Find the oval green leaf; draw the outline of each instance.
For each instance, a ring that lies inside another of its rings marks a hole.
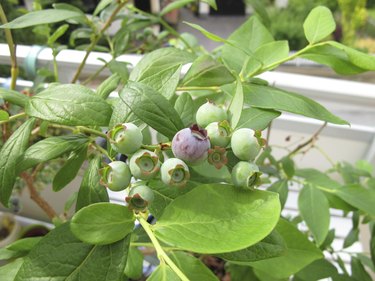
[[[270,233],[277,223],[280,213],[280,205],[277,194],[258,190],[254,191],[238,189],[231,185],[217,184],[199,185],[190,192],[177,198],[166,207],[161,217],[154,227],[155,233],[158,238],[164,242],[182,249],[200,253],[219,253],[235,251],[248,247],[258,242]]]
[[[134,227],[134,214],[127,207],[120,205],[108,203],[104,202],[105,203],[98,203],[90,205],[79,210],[73,217],[70,225],[72,233],[79,239],[84,242],[92,244],[101,244],[99,245],[109,244],[123,239],[127,234],[131,233]]]
[[[21,16],[6,24],[0,26],[0,28],[16,29],[21,28],[44,24],[54,23],[66,20],[84,16],[80,13],[75,11],[68,10],[46,9],[45,10],[33,11]]]
[[[129,107],[136,116],[150,126],[170,139],[180,130],[184,128],[184,126],[178,114],[169,101],[163,96],[150,87],[138,82],[129,82],[121,92],[120,97],[125,104]]]
[[[130,235],[123,239],[115,243],[108,245],[92,245],[79,241],[70,231],[69,223],[65,223],[51,231],[50,233],[43,237],[41,241],[32,249],[29,255],[25,257],[24,262],[14,281],[28,281],[39,280],[60,281],[64,280],[75,281],[89,280],[92,281],[106,281],[121,280],[128,256],[128,252],[130,241]]]
[[[26,104],[29,98],[29,97],[16,91],[10,90],[8,89],[0,88],[0,99],[3,99],[12,104],[17,105],[21,107],[25,107]]]
[[[103,99],[97,95],[90,89],[80,85],[67,84],[50,87],[29,99],[25,109],[27,114],[41,119],[61,124],[74,126],[78,125],[83,126],[107,126],[110,120],[112,109],[110,105]]]
[[[218,281],[219,280],[213,273],[213,272],[206,267],[202,261],[187,253],[183,252],[172,252],[168,255],[175,264],[186,276],[190,280]]]
[[[306,236],[302,233],[293,225],[289,222],[281,218],[276,228],[276,230],[283,238],[286,244],[287,251],[282,256],[258,261],[250,263],[252,267],[266,272],[273,277],[278,279],[287,278],[300,270],[315,260],[323,258],[323,254],[314,244],[310,242]]]
[[[264,109],[272,109],[280,111],[284,111],[305,116],[308,117],[336,124],[346,125],[348,122],[336,116],[330,112],[324,107],[318,103],[304,96],[272,87],[250,84],[252,85],[243,85],[245,99],[245,103],[253,107],[256,107]]]
[[[325,38],[329,35],[335,30],[336,24],[332,14],[330,10],[326,7],[322,6],[318,6],[311,11],[307,17],[303,25],[305,35],[310,44],[313,44],[320,41]]]
[[[216,255],[221,258],[232,263],[247,265],[251,262],[273,258],[280,256],[284,254],[286,250],[286,246],[283,238],[278,232],[274,230],[265,238],[261,241],[247,248],[238,251]]]
[[[31,118],[21,125],[10,137],[5,143],[2,147],[0,151],[0,200],[3,205],[7,207],[8,205],[8,201],[11,195],[16,178],[17,174],[17,165],[28,144],[30,135],[34,125],[35,119]]]
[[[240,119],[237,125],[237,128],[250,128],[254,130],[263,130],[268,127],[271,121],[276,118],[280,116],[282,114],[279,112],[274,110],[264,109],[254,108],[250,107],[252,108],[247,108],[242,111]]]
[[[98,171],[101,167],[101,163],[102,159],[101,156],[96,156],[95,158],[91,159],[87,168],[84,174],[79,190],[76,205],[76,211],[77,211],[84,207],[94,203],[105,202],[109,201],[107,190],[100,184],[100,180],[101,176],[99,175]]]
[[[152,274],[148,277],[147,281],[179,281],[181,280],[178,276],[167,264],[163,263],[159,265]]]
[[[298,202],[298,206],[302,217],[306,223],[313,235],[318,245],[321,245],[324,241],[328,233],[330,220],[329,205],[328,201],[323,192],[316,188],[312,186],[307,185],[299,192]]]
[[[21,161],[18,162],[17,169],[21,171],[25,170],[39,164],[61,156],[69,152],[78,150],[87,145],[89,138],[81,133],[77,135],[68,135],[64,136],[50,137],[36,143],[28,148],[23,155]]]

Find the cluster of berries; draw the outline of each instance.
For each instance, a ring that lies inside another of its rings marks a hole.
[[[254,131],[250,129],[239,129],[233,132],[227,120],[227,114],[225,110],[210,101],[200,107],[195,115],[197,123],[176,133],[172,141],[171,147],[175,158],[170,158],[161,163],[160,151],[153,151],[142,149],[143,137],[141,130],[135,125],[131,123],[126,123],[118,125],[108,132],[108,137],[114,150],[129,157],[128,164],[122,161],[113,161],[100,170],[101,176],[101,184],[114,191],[122,191],[130,185],[132,177],[138,180],[146,181],[156,177],[159,172],[162,182],[169,186],[182,187],[186,185],[190,177],[189,166],[197,165],[207,160],[218,169],[227,164],[227,148],[230,143],[235,156],[241,160],[234,167],[232,173],[232,181],[236,186],[245,187],[252,187],[257,183],[260,174],[257,166],[249,161],[253,161],[260,151],[261,147]],[[154,195],[151,189],[142,182],[135,182],[132,186],[126,200],[130,207],[138,211],[144,211],[153,199]]]

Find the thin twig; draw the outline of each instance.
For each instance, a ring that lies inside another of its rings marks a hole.
[[[40,196],[34,185],[34,181],[32,176],[25,172],[21,174],[21,175],[27,186],[30,193],[30,197],[47,215],[51,220],[56,217],[57,217],[57,213],[56,212],[45,199]]]
[[[270,146],[269,145],[270,136],[271,132],[272,124],[272,120],[269,124],[267,131],[266,142],[266,147]]]
[[[10,29],[6,28],[4,30],[6,41],[7,42],[10,54],[11,66],[11,80],[10,89],[13,90],[16,88],[16,82],[18,74],[18,70],[16,54],[16,49]],[[8,139],[11,132],[10,133],[10,128],[9,124],[3,124],[2,127],[2,138],[4,143],[7,139]],[[8,21],[5,13],[1,4],[0,5],[0,21],[3,25],[4,24],[8,23]],[[8,110],[8,105],[9,104],[5,103],[5,109]]]
[[[310,144],[314,142],[325,127],[326,127],[327,123],[328,122],[325,122],[308,140],[303,143],[299,145],[286,156],[288,157],[292,157],[294,155],[303,148]]]
[[[16,49],[10,29],[6,28],[4,30],[6,39],[9,49],[10,53],[11,65],[11,81],[10,90],[14,90],[16,86],[16,82],[18,74],[18,70],[16,54]],[[9,23],[8,22],[8,21],[5,13],[3,9],[1,3],[0,6],[0,19],[3,24]]]
[[[87,50],[84,58],[78,68],[71,82],[71,83],[75,83],[78,79],[83,69],[90,54],[93,50],[96,45],[102,37],[104,33],[110,26],[118,13],[125,5],[127,1],[122,2],[118,4],[118,5],[111,15],[105,23],[102,28],[92,41]]]

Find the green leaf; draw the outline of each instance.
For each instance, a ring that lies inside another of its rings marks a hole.
[[[264,26],[259,20],[258,17],[251,17],[234,32],[229,36],[227,40],[234,44],[229,44],[225,44],[222,49],[222,57],[225,62],[225,64],[238,73],[241,71],[242,67],[248,56],[261,46],[274,40],[270,32]],[[232,45],[238,46],[239,48],[235,47]]]
[[[317,170],[313,169],[301,169],[296,171],[296,175],[305,178],[309,184],[312,184],[323,191],[325,195],[329,202],[329,203],[332,208],[340,209],[348,212],[356,210],[353,206],[350,205],[335,194],[333,192],[331,189],[340,189],[341,185],[337,182],[328,177],[327,175]]]
[[[330,217],[328,200],[320,190],[314,187],[307,185],[305,185],[303,189],[300,191],[298,199],[298,206],[301,215],[303,219],[312,233],[314,237],[317,244],[320,245],[324,242],[329,230]]]
[[[127,207],[115,204],[103,202],[104,203],[96,203],[85,207],[79,210],[73,217],[71,221],[70,227],[73,234],[82,241],[87,243],[104,245],[105,244],[109,244],[120,240],[130,233],[131,233],[134,227],[134,213]]]
[[[283,238],[278,232],[274,230],[273,232],[261,241],[247,248],[238,251],[216,255],[216,256],[230,262],[238,264],[247,265],[251,262],[277,257],[283,255],[286,250],[286,246]]]
[[[117,60],[113,59],[108,63],[108,67],[112,74],[118,74],[124,82],[128,81],[129,79],[129,71],[128,66],[129,68],[129,63],[125,62],[115,61]]]
[[[199,185],[188,193],[177,198],[167,206],[154,228],[156,236],[165,243],[187,250],[200,253],[221,253],[235,251],[245,248],[254,244],[269,234],[274,227],[279,217],[280,211],[280,206],[277,194],[268,192],[256,190],[256,191],[241,190],[230,185],[218,184]]]
[[[151,76],[158,76],[158,73],[166,69],[179,65],[183,65],[193,61],[195,57],[194,55],[188,52],[173,48],[163,48],[152,52],[144,56],[140,62],[135,66],[130,75],[130,80],[139,82]]]
[[[171,252],[169,255],[172,260],[175,264],[186,276],[190,280],[194,280],[215,281],[219,281],[218,277],[217,277],[198,259],[191,255],[184,252]]]
[[[25,111],[29,115],[45,120],[65,125],[96,126],[107,126],[110,120],[110,117],[112,113],[112,108],[106,101],[97,95],[90,89],[80,85],[70,84],[60,85],[48,88],[47,89],[32,97],[26,105]]]
[[[143,275],[143,255],[137,247],[130,247],[129,250],[128,258],[124,273],[126,276],[132,279],[140,279]]]
[[[151,88],[138,82],[129,82],[121,92],[120,97],[123,101],[132,111],[136,116],[157,131],[161,133],[170,139],[180,130],[184,128],[184,126],[178,114],[167,99]]]
[[[326,278],[332,277],[338,274],[337,268],[331,263],[328,261],[324,259],[320,259],[313,262],[304,268],[295,275],[296,276],[301,279],[305,281],[316,280],[320,280]]]
[[[249,266],[244,266],[231,263],[229,263],[228,266],[228,270],[230,273],[231,281],[259,281],[259,280],[255,275],[252,268]]]
[[[173,65],[168,68],[161,70],[158,72],[138,80],[138,82],[142,82],[142,84],[146,85],[152,88],[156,91],[161,94],[168,99],[170,99],[174,96],[177,86],[179,82],[181,70],[181,64],[179,65]]]
[[[116,98],[113,103],[114,105],[112,114],[109,125],[109,128],[113,128],[115,125],[124,123],[131,120],[134,118],[134,114],[129,107],[125,105],[123,101],[119,98]]]
[[[245,2],[246,4],[251,6],[256,14],[258,15],[264,24],[268,27],[271,25],[271,21],[269,15],[267,11],[267,7],[262,0],[245,0]]]
[[[116,73],[115,73],[102,82],[96,90],[96,94],[99,96],[104,99],[108,98],[108,97],[111,93],[112,92],[117,89],[121,80],[121,76]]]
[[[248,75],[253,76],[257,73],[263,72],[260,70],[262,69],[272,70],[279,65],[270,66],[276,63],[289,56],[289,48],[288,41],[274,41],[265,44],[257,48],[254,53],[249,59],[246,64],[245,68]],[[259,63],[261,64],[259,67]]]
[[[375,206],[373,203],[375,199],[375,190],[366,188],[358,184],[345,185],[343,186],[332,180],[329,177],[314,169],[302,169],[296,174],[306,179],[306,181],[315,185],[322,190],[327,192],[340,198],[349,204],[371,215],[375,216]]]
[[[366,281],[370,281],[374,280],[372,278],[365,269],[360,260],[357,258],[353,256],[351,257],[351,261],[352,277],[356,279],[357,280]]]
[[[283,157],[280,161],[282,165],[282,167],[288,179],[290,179],[294,176],[295,172],[295,168],[294,161],[289,157]]]
[[[224,65],[218,62],[209,55],[202,55],[195,60],[184,77],[181,83],[182,86],[192,86],[201,87],[218,86],[228,84],[234,82],[235,78],[233,76]]]
[[[82,280],[99,281],[108,281],[119,280],[122,278],[127,258],[130,239],[130,235],[127,237],[113,244],[101,246],[88,244],[80,242],[71,232],[69,223],[66,223],[53,230],[43,238],[39,244],[35,247],[25,259],[23,264],[14,281],[23,281],[42,280],[59,281],[63,280],[76,281]]]
[[[69,26],[68,24],[64,24],[56,29],[54,33],[48,38],[47,45],[53,45],[56,41],[58,39],[68,30]]]
[[[229,107],[228,110],[230,113],[231,118],[230,119],[231,126],[233,129],[237,128],[237,124],[239,123],[243,109],[244,101],[244,95],[243,86],[240,80],[238,78],[236,85],[236,89],[232,99]]]
[[[80,149],[88,143],[89,139],[87,136],[80,134],[76,135],[70,135],[54,137],[50,137],[36,143],[27,149],[18,164],[17,168],[21,171],[28,169],[40,163],[42,163],[61,156],[66,153]]]
[[[88,146],[84,145],[79,149],[71,152],[71,153],[67,161],[64,165],[57,173],[54,178],[52,183],[54,192],[55,191],[59,191],[60,190],[70,183],[77,175],[82,165],[86,158],[87,154]]]
[[[0,267],[0,272],[1,280],[4,281],[14,281],[16,276],[22,265],[24,261],[24,259],[22,258],[18,258],[12,262],[7,264]]]
[[[224,43],[228,41],[227,40],[215,34],[210,32],[204,28],[197,24],[195,24],[184,21],[183,23],[184,23],[193,28],[201,32],[204,36],[213,41],[218,42]]]
[[[179,281],[181,280],[178,276],[169,266],[164,263],[163,263],[159,265],[152,274],[148,277],[147,281]]]
[[[16,29],[45,24],[55,23],[58,22],[79,17],[82,17],[82,14],[75,11],[56,9],[44,9],[46,10],[33,11],[21,16],[6,24],[0,26],[0,28]]]
[[[271,121],[276,118],[280,116],[281,114],[280,112],[273,110],[255,108],[251,107],[251,108],[244,108],[241,114],[241,117],[238,123],[237,128],[250,128],[254,130],[263,130],[268,127]]]
[[[343,244],[343,248],[347,248],[351,246],[356,242],[359,240],[359,229],[357,228],[353,228],[355,229],[351,229],[347,236],[346,236]]]
[[[177,0],[170,3],[163,8],[159,14],[161,17],[174,10],[179,9],[185,6],[190,3],[195,2],[195,0]]]
[[[299,231],[296,227],[286,220],[280,219],[278,225],[276,226],[276,230],[283,238],[286,244],[287,250],[283,256],[265,260],[258,261],[251,263],[252,267],[266,272],[276,278],[287,278],[300,270],[315,260],[323,258],[322,252],[313,244],[308,240],[306,236]]]
[[[244,85],[245,104],[264,109],[272,109],[280,111],[285,111],[328,122],[336,124],[346,125],[348,122],[343,120],[329,112],[328,110],[318,103],[304,96],[282,90],[277,88],[251,84],[253,85]]]
[[[100,179],[101,177],[98,171],[101,167],[101,156],[98,156],[90,160],[88,168],[86,170],[82,180],[78,194],[76,205],[76,211],[77,211],[84,207],[94,203],[104,202],[108,202],[109,200],[108,196],[107,191],[100,183]]]
[[[188,183],[184,188],[173,187],[166,185],[160,181],[154,180],[149,182],[149,187],[153,189],[154,195],[154,199],[151,203],[149,207],[150,212],[157,218],[161,216],[165,208],[178,197],[183,195],[192,190],[196,185],[194,182],[190,181]]]
[[[369,55],[348,47],[337,42],[332,41],[328,41],[308,49],[308,50],[301,55],[301,57],[326,65],[332,68],[336,73],[344,75],[349,75],[358,74],[363,72],[375,70],[375,57]]]
[[[275,182],[270,186],[266,189],[269,191],[275,192],[279,194],[280,203],[282,208],[283,209],[287,200],[289,191],[288,186],[288,180],[284,179],[285,180],[280,180]]]
[[[97,5],[94,11],[93,15],[95,16],[97,15],[104,9],[114,1],[111,0],[101,0]]]
[[[12,104],[17,105],[24,108],[29,98],[29,97],[16,91],[0,88],[0,99],[3,99],[8,102]]]
[[[11,244],[6,247],[6,249],[13,251],[24,252],[29,252],[41,239],[41,237],[28,237],[30,238],[25,238],[17,240]]]
[[[366,189],[362,186],[357,184],[352,184],[354,185],[349,185],[343,186],[339,189],[335,190],[334,193],[336,195],[351,205],[375,217],[375,206],[373,203],[375,199],[375,190]]]
[[[8,112],[4,111],[5,110],[0,110],[0,121],[7,121],[9,120],[9,116]]]
[[[313,44],[318,42],[325,38],[333,32],[336,28],[336,24],[332,14],[330,10],[326,7],[322,6],[318,6],[311,11],[307,17],[303,25],[305,35],[310,44]]]
[[[35,122],[36,121],[32,118],[24,122],[9,138],[2,147],[0,151],[0,200],[2,204],[6,207],[8,207],[8,202],[10,197],[16,180],[17,172],[16,168],[24,151],[25,151],[29,141],[29,137],[33,128]]]
[[[177,99],[175,103],[174,107],[176,111],[179,115],[185,127],[187,127],[195,123],[195,113],[196,115],[195,105],[193,100],[190,94],[186,92],[183,92]]]

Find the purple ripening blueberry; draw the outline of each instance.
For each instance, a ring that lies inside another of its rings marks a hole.
[[[191,165],[199,164],[206,160],[208,155],[208,151],[210,147],[210,142],[206,131],[195,124],[189,128],[182,129],[175,135],[172,141],[172,150],[175,156],[180,159]]]

